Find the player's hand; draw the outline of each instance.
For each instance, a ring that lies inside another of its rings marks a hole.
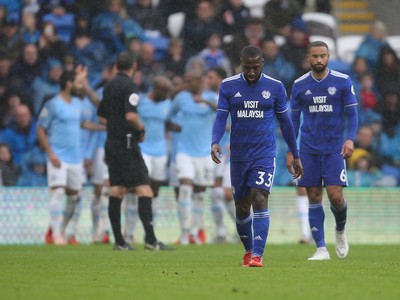
[[[303,174],[303,169],[302,164],[299,158],[298,159],[294,159],[293,166],[294,172],[292,173],[292,177],[293,179],[302,178]]]
[[[353,141],[348,139],[349,140],[346,140],[342,148],[341,153],[344,159],[346,159],[352,156],[354,149],[354,145]]]
[[[215,163],[220,164],[221,162],[220,157],[222,157],[222,152],[221,148],[219,144],[214,144],[212,145],[211,154],[212,159]]]
[[[59,168],[61,167],[61,163],[58,157],[54,153],[50,155],[49,154],[49,158],[51,163],[55,168]]]

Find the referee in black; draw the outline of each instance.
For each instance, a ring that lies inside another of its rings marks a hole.
[[[133,190],[138,196],[138,206],[139,216],[145,230],[145,249],[152,250],[170,250],[174,249],[157,240],[153,226],[152,203],[153,194],[147,168],[141,154],[138,143],[144,141],[145,131],[137,112],[138,96],[132,78],[136,69],[136,60],[129,52],[121,52],[118,57],[116,62],[118,73],[115,78],[109,81],[104,87],[103,98],[98,107],[98,114],[101,122],[107,126],[107,139],[105,147],[105,161],[108,166],[110,183],[108,211],[115,241],[114,250],[134,250],[131,246],[126,243],[121,233],[121,202],[127,190]]]

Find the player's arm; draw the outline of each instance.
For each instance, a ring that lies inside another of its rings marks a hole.
[[[344,90],[344,111],[346,115],[347,119],[347,133],[348,135],[342,148],[341,154],[342,154],[344,158],[349,158],[353,154],[354,146],[354,140],[355,140],[358,128],[358,112],[357,107],[358,103],[355,94],[354,88],[350,78],[347,77]]]
[[[88,120],[84,120],[81,124],[81,128],[82,128],[86,129],[90,131],[103,131],[105,130],[105,126],[100,124],[95,123]]]
[[[61,166],[61,163],[57,156],[53,151],[48,141],[48,136],[46,130],[43,126],[39,124],[36,131],[38,142],[40,146],[46,153],[47,154],[50,161],[57,169]]]
[[[216,111],[217,109],[217,103],[214,102],[207,99],[205,99],[200,95],[194,95],[194,99],[196,103],[204,103],[208,105],[212,110]]]
[[[213,125],[212,134],[211,156],[213,161],[218,164],[221,163],[220,157],[222,156],[222,150],[219,144],[220,141],[225,132],[226,128],[226,121],[229,114],[229,112],[225,110],[219,109],[218,109],[216,114],[216,118]]]

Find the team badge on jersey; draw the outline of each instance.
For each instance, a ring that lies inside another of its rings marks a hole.
[[[330,87],[328,88],[328,92],[330,95],[334,95],[336,93],[337,89],[334,87]]]
[[[272,94],[268,91],[265,91],[265,89],[262,93],[263,98],[265,99],[269,99],[271,95]]]

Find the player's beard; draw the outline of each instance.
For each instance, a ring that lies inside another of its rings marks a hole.
[[[316,73],[320,74],[324,72],[327,66],[325,63],[325,65],[323,64],[313,64],[315,65],[311,65],[312,70]]]

